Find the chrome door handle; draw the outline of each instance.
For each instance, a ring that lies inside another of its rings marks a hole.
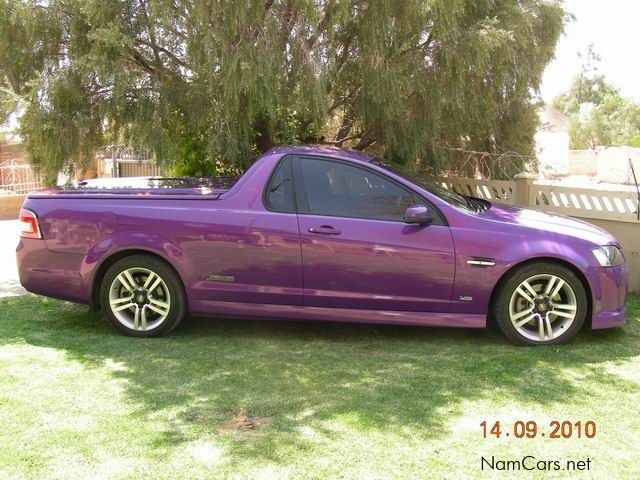
[[[309,228],[308,230],[310,233],[326,235],[337,235],[341,234],[341,230],[335,228],[328,225],[321,225],[323,226]]]

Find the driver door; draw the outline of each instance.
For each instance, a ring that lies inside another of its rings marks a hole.
[[[449,312],[454,276],[455,255],[450,230],[438,215],[430,225],[411,225],[403,222],[404,212],[409,205],[420,203],[427,205],[434,212],[433,207],[405,187],[385,176],[366,167],[322,157],[302,157],[294,159],[294,177],[296,189],[303,269],[303,304],[307,306],[400,311]]]

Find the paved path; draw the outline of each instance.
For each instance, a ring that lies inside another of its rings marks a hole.
[[[17,220],[4,220],[0,222],[0,297],[20,295],[27,293],[20,284],[17,269],[15,253],[17,245],[19,241],[19,224]]]

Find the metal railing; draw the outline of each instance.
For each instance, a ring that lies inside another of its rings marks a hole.
[[[103,148],[101,153],[98,157],[99,161],[100,176],[113,177],[111,178],[132,177],[165,176],[164,169],[160,166],[150,157],[148,152],[130,147],[119,145],[111,145]]]
[[[18,163],[13,160],[8,160],[0,164],[0,194],[10,194],[23,195],[43,187],[40,177],[32,168],[29,164]]]

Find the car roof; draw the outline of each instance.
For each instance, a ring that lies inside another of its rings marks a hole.
[[[274,148],[270,151],[282,154],[303,155],[321,155],[336,158],[351,159],[365,162],[369,162],[375,158],[371,155],[361,151],[340,148],[328,145],[302,145],[298,146],[282,146]]]

